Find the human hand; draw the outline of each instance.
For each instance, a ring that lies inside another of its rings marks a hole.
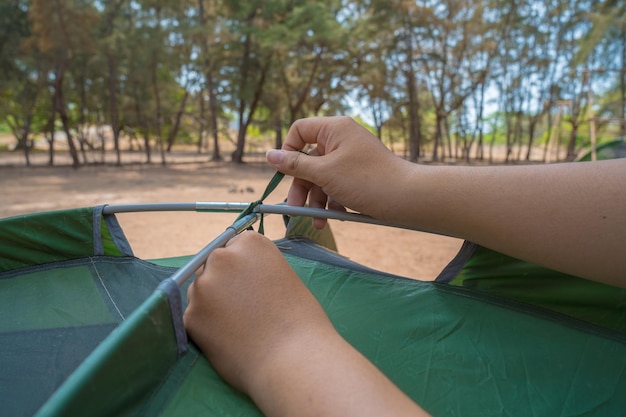
[[[303,416],[325,415],[330,417],[350,415],[369,416],[426,416],[424,412],[403,393],[370,362],[342,338],[336,331],[320,305],[298,277],[272,242],[255,232],[245,232],[230,241],[226,246],[211,253],[205,265],[188,289],[188,306],[184,316],[185,325],[189,334],[222,377],[234,387],[249,395],[266,416],[298,415]]]
[[[302,119],[295,122],[288,133],[282,150],[270,150],[267,154],[268,162],[285,174],[293,176],[294,180],[290,189],[287,202],[291,205],[304,205],[307,200],[310,207],[343,210],[349,208],[382,220],[394,220],[393,206],[403,200],[403,181],[411,168],[409,163],[391,153],[379,140],[349,117],[330,117]],[[300,152],[307,145],[316,145],[308,156]],[[315,219],[315,226],[319,228],[324,227],[325,219]]]
[[[327,340],[326,333],[335,331],[320,305],[291,268],[274,244],[263,236],[253,232],[245,232],[229,241],[226,246],[215,250],[188,289],[188,306],[184,316],[185,325],[189,334],[223,378],[236,388],[249,394],[255,378],[261,378],[264,364],[279,360],[284,350],[301,343],[297,350],[304,354],[308,346],[312,346],[311,339]]]

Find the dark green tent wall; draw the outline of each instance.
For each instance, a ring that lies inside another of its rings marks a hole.
[[[557,416],[620,416],[626,409],[626,312],[623,289],[577,286],[577,291],[568,291],[568,276],[554,281],[547,298],[538,284],[519,288],[526,280],[503,281],[508,271],[523,268],[513,260],[497,257],[469,244],[443,274],[440,282],[422,282],[385,274],[362,267],[306,239],[293,237],[276,243],[306,285],[318,299],[341,334],[392,379],[405,392],[435,416]],[[185,335],[182,325],[186,289],[179,290],[169,278],[185,259],[175,258],[150,262],[135,258],[113,215],[102,216],[102,208],[87,208],[0,220],[0,370],[1,415],[19,416],[260,416],[259,410],[247,398],[224,383]],[[579,309],[557,308],[564,305],[574,305],[587,297],[584,310],[604,307],[603,314],[578,314]]]
[[[597,146],[596,151],[596,157],[598,160],[613,159],[622,158],[626,158],[626,138],[622,137],[608,142],[603,143]],[[592,150],[586,150],[585,152],[581,153],[576,160],[579,161],[592,161]]]

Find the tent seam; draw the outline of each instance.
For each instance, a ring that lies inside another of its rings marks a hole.
[[[548,320],[573,329],[626,345],[626,336],[620,332],[553,310],[530,303],[496,296],[471,289],[439,282],[433,282],[435,288],[447,293],[488,303],[501,308],[512,311],[533,316],[544,320]]]
[[[115,302],[101,276],[95,263],[92,257],[89,257],[90,261],[95,273],[103,288],[106,293],[107,296],[111,302],[117,312],[122,319],[123,320],[127,319],[125,317]]]

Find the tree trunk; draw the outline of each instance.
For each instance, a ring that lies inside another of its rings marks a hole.
[[[234,163],[243,163],[243,159],[247,130],[252,120],[257,107],[260,101],[267,73],[271,59],[268,57],[265,65],[261,69],[261,74],[258,82],[251,102],[249,106],[246,105],[244,98],[240,98],[239,111],[239,128],[236,149],[232,154],[231,158]],[[246,115],[246,106],[249,108]]]
[[[72,166],[77,169],[80,165],[77,151],[71,132],[69,120],[66,109],[66,106],[63,93],[63,81],[64,77],[65,63],[63,63],[57,72],[54,85],[54,100],[56,112],[58,112],[60,118],[66,135],[69,148],[69,152],[72,160]]]
[[[54,127],[53,129],[49,131],[50,136],[46,138],[48,143],[48,165],[53,167],[54,163],[54,148],[55,136]]]
[[[528,142],[527,145],[528,146],[525,158],[526,161],[530,161],[531,154],[534,142],[534,136],[536,124],[537,122],[539,120],[533,117],[529,124]]]
[[[443,116],[443,125],[445,129],[444,132],[444,136],[446,139],[448,147],[448,154],[449,158],[458,158],[458,147],[455,142],[454,150],[454,154],[453,151],[452,138],[450,134],[449,124],[448,120],[448,116],[447,114]]]
[[[176,114],[175,121],[173,126],[168,137],[167,146],[167,152],[170,152],[175,140],[178,131],[180,126],[180,122],[185,108],[187,99],[189,95],[189,91],[190,90],[186,89],[182,100],[179,108]]]
[[[248,127],[248,123],[242,119],[243,115],[242,116],[240,112],[240,121],[238,131],[236,144],[236,148],[231,155],[231,160],[236,163],[243,164],[243,159],[247,127]]]
[[[506,163],[510,162],[510,156],[512,151],[513,141],[513,126],[512,117],[507,111],[506,122],[506,139],[505,158],[504,162]]]
[[[522,125],[522,112],[520,111],[519,110],[517,114],[514,135],[514,142],[517,146],[517,153],[515,159],[518,162],[521,158],[521,141],[523,128]]]
[[[478,107],[476,114],[476,123],[478,130],[478,135],[476,151],[476,159],[483,161],[484,155],[484,129],[483,114],[484,108],[485,86],[484,81],[481,85]]]
[[[211,159],[213,161],[218,161],[222,160],[219,143],[219,134],[217,112],[217,99],[216,97],[210,57],[209,50],[206,39],[202,39],[201,41],[203,56],[204,54],[204,65],[205,69],[204,73],[206,86],[206,89],[209,95],[209,118],[211,130],[213,138],[213,151]],[[203,0],[198,0],[197,5],[199,22],[201,27],[206,27],[206,21]]]
[[[142,112],[138,93],[136,84],[135,83],[134,88],[133,96],[134,94],[135,111],[136,115],[144,141],[144,145],[146,156],[146,163],[149,164],[151,163],[151,148],[149,134],[149,129],[146,121],[144,117]]]
[[[51,97],[51,104],[50,113],[46,127],[44,134],[49,132],[50,136],[45,136],[48,143],[48,165],[53,166],[54,162],[54,158],[55,122],[56,113],[54,93]]]
[[[213,151],[211,159],[213,161],[221,161],[222,159],[219,142],[219,130],[217,114],[217,98],[215,92],[214,82],[213,78],[212,73],[208,72],[205,73],[205,77],[207,84],[207,90],[209,94],[209,106],[210,114],[209,114],[211,129],[213,140]]]
[[[315,59],[305,86],[301,90],[300,88],[300,93],[294,105],[290,105],[290,125],[294,123],[300,116],[304,104],[307,98],[309,98],[312,84],[316,77],[318,68],[322,60],[324,49],[320,49],[319,53],[316,54]]]
[[[278,149],[282,148],[283,140],[283,136],[282,121],[281,112],[277,111],[275,117],[274,115],[274,120],[275,144],[275,148]]]
[[[114,147],[116,155],[116,165],[121,165],[121,153],[119,139],[120,134],[119,117],[119,112],[117,100],[117,88],[116,83],[117,79],[116,62],[114,54],[109,50],[107,49],[106,57],[107,59],[109,98],[109,110],[111,126],[113,135]],[[114,29],[114,18],[117,13],[119,2],[110,1],[107,5],[109,9],[107,15],[107,36],[112,36]]]
[[[99,122],[96,128],[96,133],[98,137],[100,140],[100,144],[101,154],[100,152],[101,159],[101,163],[105,164],[106,158],[106,138],[103,129],[103,117]]]
[[[7,122],[9,125],[14,136],[17,141],[17,145],[15,150],[21,149],[24,153],[26,167],[30,167],[30,155],[29,151],[30,145],[28,139],[30,132],[30,118],[26,117],[21,127],[14,125],[10,122]],[[12,116],[16,119],[18,117]]]
[[[577,123],[572,122],[571,125],[570,137],[568,142],[566,160],[571,162],[575,159],[576,155],[576,140],[578,127],[578,123]]]
[[[152,66],[152,83],[153,91],[155,99],[156,113],[156,133],[157,141],[159,148],[161,156],[161,164],[166,166],[165,150],[163,145],[162,134],[162,114],[160,94],[157,78],[157,64],[156,59],[153,59]]]
[[[80,109],[79,111],[80,115],[78,125],[78,140],[79,142],[81,155],[83,159],[83,164],[88,164],[88,159],[85,147],[86,147],[87,140],[85,132],[86,121],[87,105],[86,90],[84,72],[85,72],[85,68],[82,69],[83,74],[79,78],[80,81],[79,85]]]
[[[203,150],[204,144],[204,114],[205,110],[204,101],[204,91],[205,90],[201,89],[198,96],[199,98],[199,104],[198,127],[197,151],[197,153],[201,155]]]
[[[121,153],[119,139],[120,134],[119,121],[119,113],[117,103],[117,95],[115,81],[116,83],[115,59],[111,53],[107,53],[107,58],[108,72],[109,78],[108,82],[109,86],[109,110],[111,123],[111,127],[113,134],[114,147],[116,155],[116,165],[121,165]]]
[[[620,135],[622,138],[626,138],[626,25],[622,23],[621,31],[622,37],[622,56],[621,63],[622,61],[620,76],[620,81],[621,103],[620,109],[621,115],[621,124]]]
[[[412,64],[410,64],[406,75],[409,100],[409,106],[408,110],[409,118],[409,160],[412,162],[417,162],[420,155],[421,137],[419,115],[419,105],[417,95],[417,90],[415,76],[412,70]]]

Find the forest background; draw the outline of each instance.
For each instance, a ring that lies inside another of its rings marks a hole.
[[[290,124],[298,118],[317,115],[349,114],[357,118],[392,149],[412,161],[495,161],[494,147],[499,148],[498,162],[570,160],[591,143],[626,135],[626,8],[623,0],[389,0],[0,0],[0,135],[0,156],[19,153],[27,166],[35,153],[46,155],[45,163],[55,165],[55,150],[65,153],[74,167],[86,164],[140,162],[165,164],[173,150],[181,149],[211,160],[228,159],[240,163],[270,146],[279,147]]]

